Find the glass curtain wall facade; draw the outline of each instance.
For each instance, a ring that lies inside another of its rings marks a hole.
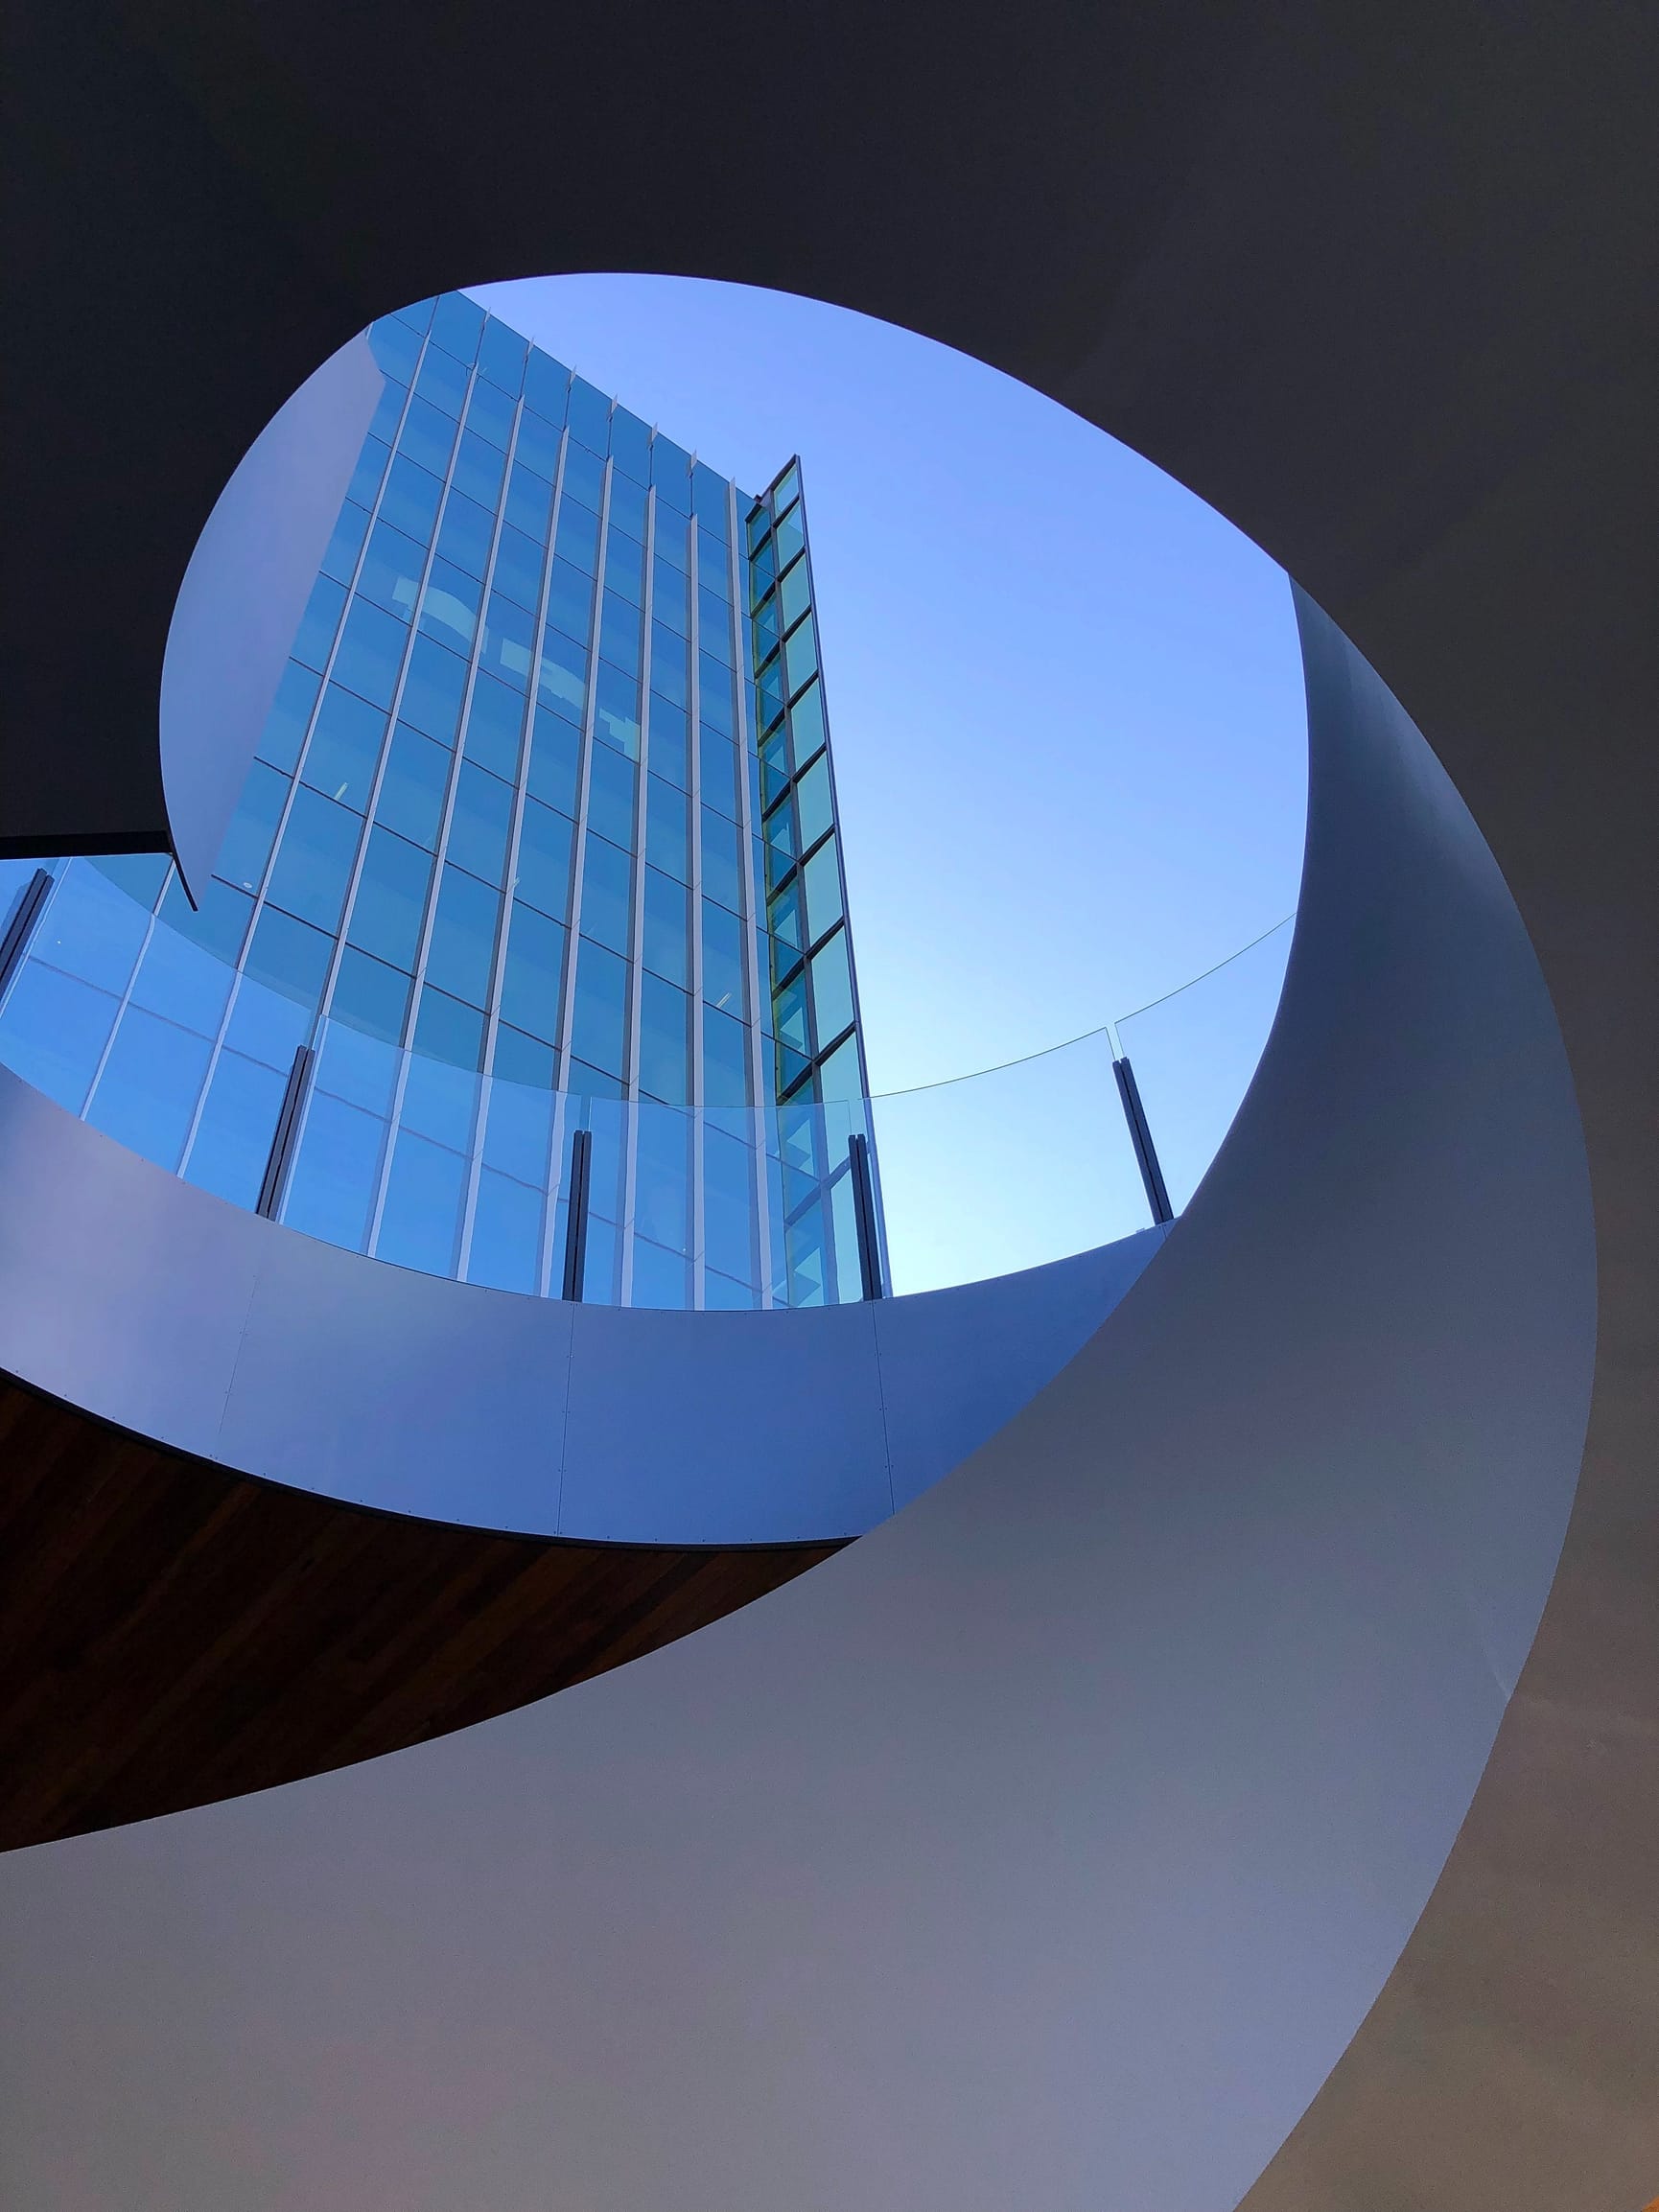
[[[186,1179],[350,1249],[508,1290],[559,1294],[572,1134],[590,1131],[591,1204],[583,1296],[659,1306],[806,1304],[859,1296],[848,1139],[868,1134],[865,1079],[798,462],[755,500],[458,293],[386,317],[369,333],[385,391],[199,913],[162,857],[58,864],[51,896],[0,1007],[0,1058],[72,1110]],[[11,863],[0,876],[0,920],[32,871]]]

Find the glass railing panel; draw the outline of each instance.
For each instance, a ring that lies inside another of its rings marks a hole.
[[[1039,1265],[1117,1239],[1148,1225],[1149,1217],[1133,1150],[1117,1101],[1109,1037],[1104,1030],[1043,1054],[957,1082],[874,1098],[871,1105],[895,1292],[919,1292]]]
[[[1294,927],[1294,916],[1221,965],[1178,990],[1116,1023],[1120,1048],[1131,1063],[1175,1213],[1182,1212],[1221,1146],[1253,1076],[1277,1010]]]
[[[269,1178],[274,1141],[301,1046],[302,1102],[282,1159],[277,1218],[292,1229],[400,1266],[526,1294],[563,1294],[573,1138],[584,1131],[590,1148],[583,1297],[638,1307],[740,1309],[846,1303],[863,1296],[859,1203],[849,1141],[865,1139],[876,1271],[886,1292],[922,1292],[1049,1262],[1135,1232],[1152,1219],[1114,1079],[1111,1028],[975,1077],[871,1100],[704,1108],[565,1092],[487,1077],[317,1016],[308,996],[238,970],[171,923],[159,884],[150,905],[100,863],[57,863],[55,883],[0,1003],[0,1061],[129,1148],[229,1201],[252,1208]],[[1186,1205],[1248,1087],[1276,1008],[1291,934],[1288,921],[1200,979],[1117,1023],[1175,1212]],[[0,929],[35,871],[12,863],[0,878]]]

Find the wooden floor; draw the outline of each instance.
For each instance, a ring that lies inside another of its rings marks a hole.
[[[0,1849],[12,1849],[155,1815],[298,1778],[420,1742],[568,1687],[665,1644],[776,1588],[840,1548],[839,1544],[720,1548],[601,1545],[489,1534],[358,1508],[237,1474],[129,1435],[0,1375]]]

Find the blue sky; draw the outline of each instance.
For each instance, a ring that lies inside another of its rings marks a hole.
[[[689,279],[592,274],[479,288],[480,302],[747,488],[762,486],[795,451],[804,464],[854,941],[873,1088],[934,1083],[1051,1046],[1157,997],[1267,930],[1296,905],[1305,807],[1305,719],[1289,590],[1281,572],[1219,516],[1129,450],[1012,379],[917,336],[812,300]],[[1209,987],[1228,1084],[1253,1060],[1273,1000],[1257,976],[1248,992]],[[1033,1084],[1060,1121],[1091,1118],[1101,1071],[1060,1060],[1028,1078],[1017,1120],[1028,1127]],[[906,1150],[896,1134],[883,1154],[891,1226]],[[959,1265],[942,1247],[913,1269],[914,1287]],[[1014,1239],[1000,1262],[1046,1256]],[[940,1203],[928,1215],[949,1246]]]

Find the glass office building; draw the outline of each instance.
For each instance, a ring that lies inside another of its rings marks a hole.
[[[0,1059],[62,1105],[185,1179],[351,1250],[502,1289],[664,1307],[804,1305],[864,1295],[881,1234],[869,1155],[864,1071],[799,464],[752,498],[458,293],[386,317],[368,334],[385,389],[214,874],[196,912],[165,858],[121,858],[0,870],[0,922],[11,912]],[[570,1279],[572,1160],[586,1143],[584,1241]]]

